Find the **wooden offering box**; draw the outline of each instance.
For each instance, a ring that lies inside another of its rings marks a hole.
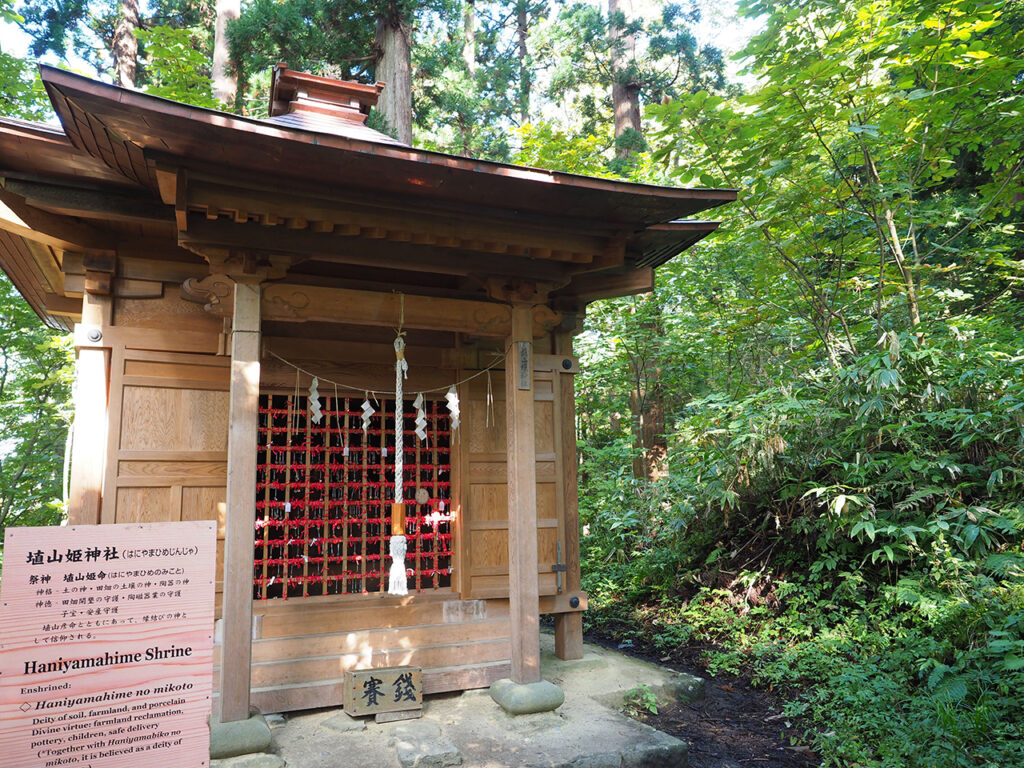
[[[219,527],[215,708],[222,722],[246,718],[251,705],[268,712],[341,704],[346,672],[398,666],[422,669],[421,694],[486,686],[502,676],[527,683],[539,679],[538,614],[554,613],[557,654],[568,659],[582,654],[579,556],[572,341],[589,301],[652,290],[654,269],[717,228],[698,214],[735,198],[731,190],[661,188],[504,165],[413,149],[368,128],[363,122],[380,89],[276,69],[271,118],[258,120],[182,105],[43,66],[42,78],[63,128],[0,119],[0,265],[46,324],[74,332],[78,375],[69,518],[73,525],[216,519]],[[398,434],[401,434],[408,595],[388,594]],[[400,329],[408,371],[396,416],[396,336]],[[310,92],[339,106],[324,113],[303,108]]]

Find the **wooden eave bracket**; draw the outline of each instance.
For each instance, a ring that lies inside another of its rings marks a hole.
[[[528,222],[490,217],[481,218],[418,208],[400,200],[390,204],[298,193],[251,185],[231,184],[160,161],[152,161],[162,201],[173,206],[178,232],[191,234],[197,222],[277,228],[343,237],[354,237],[548,261],[576,270],[601,269],[622,261],[624,238],[586,232],[573,232]],[[232,243],[232,228],[226,227],[218,244],[226,247]],[[179,240],[184,247],[192,248],[192,237]]]
[[[117,269],[117,259],[115,254],[83,254],[84,278],[84,292],[96,295],[109,296],[113,293],[113,282]]]
[[[83,311],[81,298],[71,298],[60,294],[52,293],[45,293],[43,302],[46,312],[52,315],[57,315],[71,318],[79,321]]]
[[[125,298],[161,298],[165,289],[161,279],[148,279],[154,277],[159,278],[162,265],[156,267],[153,261],[134,258],[123,259],[111,253],[93,254],[64,251],[61,260],[61,271],[63,275],[63,295],[79,299],[87,292],[97,295],[110,295]],[[165,275],[173,280],[177,276],[173,270],[168,270]],[[179,273],[185,270],[179,267]]]
[[[203,304],[206,310],[218,316],[231,317],[231,305],[233,301],[233,293],[235,281],[225,274],[213,274],[202,279],[190,278],[184,281],[181,286],[181,297],[186,300],[197,303]],[[226,310],[221,305],[226,302]]]

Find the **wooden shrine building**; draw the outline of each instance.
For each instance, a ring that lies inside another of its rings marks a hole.
[[[655,187],[479,161],[404,146],[364,125],[381,88],[291,72],[276,68],[268,119],[257,120],[180,104],[44,67],[41,74],[61,127],[0,119],[0,265],[46,324],[73,332],[78,357],[69,520],[76,525],[207,519],[219,520],[215,686],[221,722],[245,719],[251,710],[280,711],[339,704],[346,669],[419,665],[426,693],[486,686],[503,676],[525,684],[539,679],[538,613],[555,615],[557,653],[565,659],[582,654],[575,441],[572,339],[589,301],[651,290],[655,268],[717,228],[698,215],[735,197],[734,191]],[[395,483],[395,337],[403,330],[408,368],[402,414],[408,596],[387,594],[390,499]]]

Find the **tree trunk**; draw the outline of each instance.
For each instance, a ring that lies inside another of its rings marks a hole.
[[[466,0],[464,4],[463,27],[464,36],[463,45],[462,56],[471,77],[476,73],[476,51],[475,28],[476,24],[475,9],[475,0]]]
[[[634,378],[634,386],[630,394],[630,406],[635,456],[633,464],[633,476],[638,479],[657,480],[666,474],[667,441],[665,435],[665,410],[660,367],[656,359],[659,353],[657,341],[661,331],[660,310],[654,293],[645,293],[634,298],[633,312],[642,303],[653,302],[653,318],[640,323],[641,346],[630,356],[629,365]],[[619,0],[608,0],[609,34],[611,45],[612,100],[614,113],[614,134],[617,141],[616,155],[622,159],[632,155],[631,143],[618,143],[621,136],[631,130],[640,135],[642,129],[639,101],[640,86],[630,77],[632,54],[635,42],[626,35],[621,27],[622,13]]]
[[[614,119],[614,134],[617,141],[628,129],[641,133],[641,117],[639,99],[640,86],[631,77],[630,57],[628,49],[634,48],[634,42],[624,32],[620,24],[621,11],[618,0],[608,0],[609,32],[611,43],[611,55],[610,68],[612,76],[612,99]],[[628,157],[632,154],[630,145],[617,145],[616,151],[617,157]]]
[[[138,0],[120,0],[118,19],[115,27],[112,45],[112,51],[114,66],[115,83],[120,86],[129,87],[135,87],[138,52],[138,42],[134,34],[140,23]]]
[[[645,391],[639,392],[635,390],[631,393],[630,404],[633,420],[635,453],[633,463],[633,474],[636,479],[655,481],[666,476],[667,440],[665,434],[665,419],[664,402],[660,389],[660,369],[656,367],[645,371]]]
[[[229,63],[229,50],[226,32],[228,22],[240,16],[240,0],[216,0],[216,11],[215,36],[212,75],[214,97],[228,105],[234,104],[237,88],[237,81]]]
[[[629,399],[634,447],[633,474],[636,479],[657,480],[667,475],[667,462],[666,414],[660,364],[661,346],[660,341],[664,331],[661,320],[661,310],[654,292],[635,296],[632,312],[644,314],[635,331],[637,338],[636,346],[629,357],[628,364],[633,380]]]
[[[376,78],[386,84],[379,101],[380,111],[388,122],[393,136],[400,141],[412,145],[411,64],[411,32],[408,20],[402,17],[397,8],[389,7],[384,15],[377,19],[376,40],[379,56],[376,67]]]
[[[465,0],[463,7],[463,36],[462,57],[468,73],[468,85],[471,95],[475,97],[476,93],[476,87],[475,74],[477,69],[476,58],[476,42],[475,33],[476,29],[475,0]],[[461,154],[465,156],[471,156],[473,135],[477,122],[472,111],[468,114],[460,110],[458,122],[459,131],[461,139]]]
[[[518,44],[517,59],[519,71],[519,101],[520,125],[525,125],[529,123],[530,105],[531,98],[532,74],[528,59],[528,35],[529,29],[528,0],[518,0],[517,7],[517,32]]]
[[[917,288],[912,269],[908,266],[904,252],[900,235],[897,229],[891,205],[886,201],[882,203],[884,226],[876,219],[876,225],[881,240],[886,243],[893,257],[904,283],[908,317],[912,328],[916,328],[921,323]],[[862,150],[865,158],[865,166],[871,179],[876,185],[881,186],[881,179],[872,157],[867,148],[863,146]],[[916,333],[919,340],[923,338],[922,334]]]

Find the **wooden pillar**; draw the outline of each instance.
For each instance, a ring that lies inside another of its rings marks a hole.
[[[529,305],[518,304],[513,306],[510,342],[505,364],[506,396],[509,539],[510,620],[511,628],[511,678],[514,683],[527,684],[540,681],[538,550],[537,541],[536,466],[532,345],[532,310]]]
[[[260,309],[261,289],[259,285],[235,282],[231,338],[231,358],[230,405],[227,468],[227,503],[223,587],[223,627],[221,660],[220,723],[242,720],[249,718],[252,632],[253,550],[256,503],[256,476],[258,425],[258,401],[260,381]]]
[[[575,376],[571,373],[559,372],[556,376],[555,411],[558,415],[556,438],[559,442],[557,449],[560,456],[561,484],[563,496],[563,527],[562,534],[564,563],[566,567],[564,584],[566,593],[579,592],[582,588],[580,570],[580,547],[578,509],[578,466],[576,446],[574,389]],[[583,637],[582,612],[575,612],[555,614],[555,651],[557,657],[564,660],[579,659],[583,657]],[[555,334],[555,354],[571,357],[573,353],[571,332]]]
[[[99,524],[101,519],[102,487],[104,472],[104,459],[108,453],[106,441],[107,425],[109,349],[84,347],[79,350],[76,366],[75,412],[68,508],[68,521],[70,525],[82,525]],[[86,293],[83,300],[82,327],[86,335],[106,331],[111,322],[112,302],[111,297]],[[94,340],[103,343],[101,338]]]

